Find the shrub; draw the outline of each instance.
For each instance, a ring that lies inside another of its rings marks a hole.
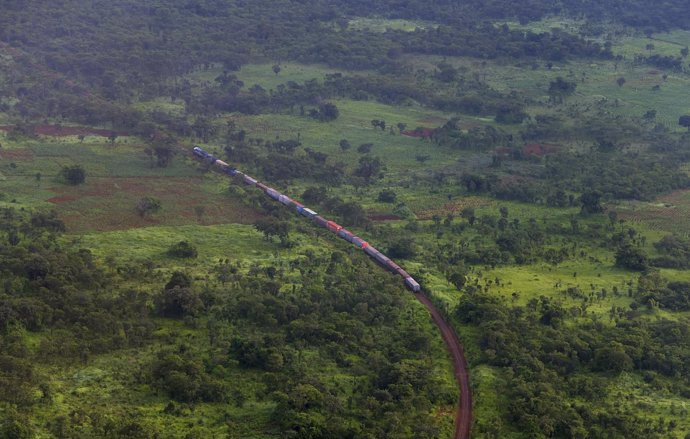
[[[85,183],[86,174],[85,170],[79,165],[74,165],[72,166],[67,166],[62,168],[60,174],[63,178],[67,184],[73,185],[77,185]]]
[[[169,256],[180,258],[196,258],[198,254],[197,249],[193,245],[186,241],[181,241],[169,248],[167,252]]]

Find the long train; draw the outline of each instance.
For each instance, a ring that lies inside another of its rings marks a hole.
[[[245,184],[259,188],[268,196],[286,206],[293,208],[301,215],[306,217],[319,226],[328,230],[362,250],[385,268],[402,277],[407,288],[416,293],[421,290],[419,283],[401,267],[367,242],[333,221],[327,220],[302,204],[295,200],[260,182],[256,179],[232,167],[227,163],[215,157],[201,148],[197,146],[192,149],[195,156],[212,165],[216,166],[224,173],[230,176],[241,178]]]

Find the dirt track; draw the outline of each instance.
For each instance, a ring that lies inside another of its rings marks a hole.
[[[472,405],[471,392],[469,384],[469,376],[467,363],[462,346],[455,332],[452,328],[446,321],[427,296],[422,293],[414,294],[420,302],[425,305],[431,314],[433,320],[439,328],[443,339],[451,355],[451,358],[454,365],[454,374],[460,390],[459,402],[456,415],[454,439],[469,439],[472,419]]]

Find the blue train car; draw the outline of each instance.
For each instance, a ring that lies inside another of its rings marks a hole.
[[[352,239],[354,238],[354,234],[348,230],[344,228],[341,228],[337,233],[338,236],[342,238],[351,243],[352,243]]]
[[[317,212],[305,207],[298,207],[298,212],[304,216],[308,218],[311,218],[318,215]]]

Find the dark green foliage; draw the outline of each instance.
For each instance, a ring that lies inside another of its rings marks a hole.
[[[29,439],[34,437],[35,432],[28,418],[19,412],[14,407],[10,407],[3,410],[3,413],[0,414],[0,438],[5,439]]]
[[[602,194],[597,191],[589,191],[582,194],[580,198],[581,208],[581,213],[586,214],[603,213],[603,208],[601,205],[601,201]]]
[[[357,148],[357,152],[361,154],[366,154],[370,152],[373,146],[373,144],[371,143],[366,143],[359,145],[359,147]]]
[[[684,127],[687,127],[690,131],[690,115],[684,115],[679,118],[678,124]]]
[[[560,75],[555,81],[551,81],[549,85],[548,94],[552,101],[562,103],[566,98],[570,96],[575,92],[577,85],[575,82],[565,81]]]
[[[63,167],[60,174],[66,183],[71,185],[75,185],[84,184],[86,177],[86,173],[84,169],[81,165],[73,165],[69,166]]]
[[[455,311],[459,320],[476,326],[480,333],[481,362],[504,370],[509,379],[496,390],[509,401],[505,421],[536,437],[555,435],[566,438],[582,438],[594,430],[603,436],[634,438],[665,437],[661,431],[653,431],[643,422],[616,405],[610,406],[604,414],[598,412],[589,401],[599,401],[611,375],[639,370],[671,376],[688,368],[685,362],[690,359],[690,345],[684,337],[690,330],[688,323],[663,320],[652,322],[638,318],[634,313],[622,314],[621,319],[616,325],[609,327],[588,319],[562,329],[559,323],[570,318],[557,302],[543,296],[523,307],[511,306],[490,293],[466,291]],[[685,387],[681,384],[675,391],[679,392]],[[571,398],[575,398],[579,403],[571,404]]]
[[[690,267],[690,243],[688,240],[676,235],[667,235],[658,242],[653,245],[662,255],[662,256],[655,258],[651,261],[651,264],[658,267],[669,268],[686,268]]]
[[[397,196],[395,192],[390,189],[386,189],[380,192],[379,193],[378,198],[377,198],[379,202],[392,203],[396,201]]]
[[[637,271],[645,271],[648,267],[648,260],[647,256],[642,249],[628,242],[627,242],[620,246],[615,255],[616,266]]]
[[[336,105],[328,102],[319,105],[318,110],[313,110],[312,117],[320,121],[324,122],[328,122],[337,119],[339,115],[339,111]]]
[[[213,377],[206,371],[203,363],[199,358],[194,356],[188,347],[181,346],[176,352],[171,349],[166,349],[159,352],[158,357],[151,366],[151,372],[153,381],[156,386],[167,393],[173,399],[180,402],[226,402],[229,396],[227,384]]]
[[[352,174],[363,179],[366,184],[371,184],[375,180],[383,178],[383,174],[386,168],[384,163],[377,157],[364,156],[359,159],[359,165]]]
[[[264,234],[265,239],[270,239],[274,236],[278,237],[283,245],[287,244],[289,236],[290,226],[288,222],[279,220],[273,217],[265,217],[256,221],[255,226],[256,230]]]
[[[196,247],[186,241],[181,241],[169,248],[167,252],[168,255],[173,257],[180,258],[196,258],[198,254]]]
[[[415,256],[417,253],[414,242],[411,238],[400,238],[391,243],[388,247],[387,254],[390,257],[394,259],[409,259]]]

